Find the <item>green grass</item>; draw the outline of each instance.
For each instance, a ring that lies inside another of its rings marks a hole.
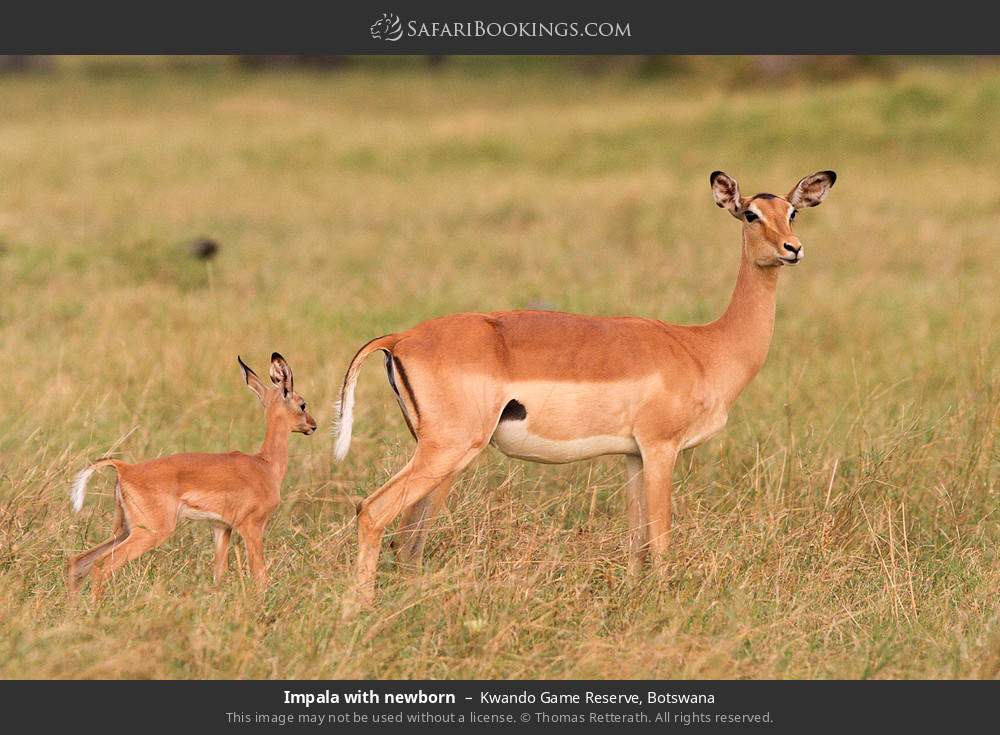
[[[0,77],[0,372],[7,380],[0,397],[0,676],[16,677],[994,677],[1000,674],[1000,441],[999,239],[1000,71],[989,63],[922,65],[848,81],[728,87],[699,76],[636,80],[625,74],[452,65],[432,74],[417,66],[243,76],[219,64],[97,72],[80,62],[49,76]],[[345,464],[333,466],[329,433],[293,437],[291,469],[266,541],[272,584],[262,599],[249,589],[236,543],[233,572],[219,590],[211,586],[211,533],[192,523],[118,576],[102,603],[66,601],[66,557],[105,538],[112,520],[110,475],[95,476],[83,513],[71,515],[66,495],[70,479],[90,459],[112,451],[133,461],[185,450],[255,449],[263,433],[262,411],[240,381],[236,353],[261,371],[271,350],[280,350],[295,368],[296,385],[326,427],[347,361],[364,340],[443,313],[545,304],[586,313],[643,315],[679,322],[711,319],[726,303],[738,265],[738,226],[712,203],[707,174],[718,167],[735,175],[746,191],[786,190],[804,174],[831,167],[841,175],[827,202],[798,219],[808,259],[781,277],[777,325],[769,362],[735,407],[724,434],[682,457],[676,474],[674,546],[664,572],[635,582],[626,575],[622,463],[613,459],[562,467],[522,464],[489,451],[460,479],[428,544],[424,574],[405,577],[384,553],[378,607],[345,625],[339,619],[355,556],[354,505],[400,467],[413,447],[378,365],[368,366],[359,385],[354,447]],[[202,234],[219,239],[222,253],[210,266],[189,259],[184,243]]]

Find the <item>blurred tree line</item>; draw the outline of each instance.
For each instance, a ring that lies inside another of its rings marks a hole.
[[[625,72],[640,77],[655,77],[705,73],[710,66],[714,71],[724,70],[736,81],[755,79],[766,81],[780,81],[799,77],[832,79],[849,77],[875,71],[887,71],[891,66],[889,57],[838,55],[813,56],[803,55],[775,55],[716,57],[706,56],[644,55],[589,55],[552,58],[530,57],[520,66],[557,65],[569,66],[585,73]],[[237,56],[239,64],[247,69],[260,70],[271,68],[299,67],[331,70],[374,63],[372,57],[301,55],[297,56]],[[451,57],[444,55],[409,57],[412,62],[434,69],[461,63],[466,57]],[[505,65],[495,57],[491,57],[501,66]]]
[[[707,77],[724,84],[792,82],[796,80],[832,80],[872,74],[889,74],[908,61],[903,57],[832,55],[684,56],[667,55],[521,56],[445,56],[246,55],[227,57],[168,56],[148,58],[126,56],[112,57],[65,57],[0,55],[0,73],[44,73],[56,71],[65,63],[106,74],[121,73],[153,66],[184,68],[226,65],[251,73],[296,69],[333,73],[348,69],[375,68],[386,71],[405,69],[434,71],[452,69],[479,74],[505,70],[537,71],[558,69],[586,75],[616,74],[638,78]],[[937,63],[958,63],[938,58]],[[936,63],[923,58],[918,63]]]

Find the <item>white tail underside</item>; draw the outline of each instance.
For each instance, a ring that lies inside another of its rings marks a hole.
[[[72,485],[70,495],[73,511],[79,513],[83,505],[87,483],[91,475],[95,472],[95,468],[91,466],[78,473]]]
[[[352,437],[353,416],[355,381],[351,380],[345,387],[344,394],[337,407],[338,419],[334,428],[336,436],[335,449],[335,459],[339,462],[345,458],[350,448]]]

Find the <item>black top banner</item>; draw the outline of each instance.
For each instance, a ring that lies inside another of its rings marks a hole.
[[[441,0],[379,0],[375,2],[311,2],[266,3],[202,3],[196,8],[164,3],[96,4],[6,4],[0,27],[0,53],[341,54],[749,54],[836,53],[893,54],[942,53],[989,54],[1000,51],[993,4],[964,7],[958,4],[832,3],[785,4],[768,2],[561,2],[461,2]]]

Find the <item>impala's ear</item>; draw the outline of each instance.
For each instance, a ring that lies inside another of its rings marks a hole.
[[[287,396],[293,389],[293,375],[290,367],[282,356],[275,351],[272,355],[269,375],[275,386],[282,389],[283,395]]]
[[[726,209],[735,217],[740,218],[741,200],[738,185],[735,179],[721,171],[714,171],[710,176],[710,182],[712,187],[714,199],[718,206]]]
[[[244,379],[249,388],[254,392],[263,403],[266,395],[267,389],[259,377],[255,374],[253,370],[243,362],[240,356],[238,356],[238,362],[243,373]]]
[[[795,209],[817,206],[823,201],[829,190],[835,183],[837,176],[834,171],[827,170],[818,172],[804,178],[792,189],[787,198]]]

